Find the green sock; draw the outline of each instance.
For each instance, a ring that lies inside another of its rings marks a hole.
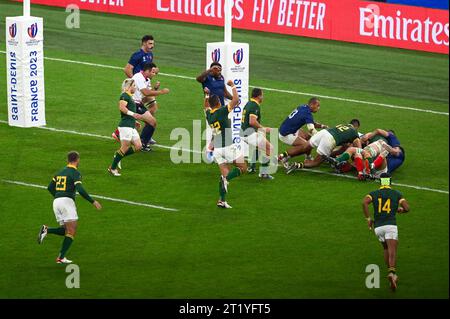
[[[225,192],[222,188],[221,183],[221,181],[219,181],[219,191],[220,199],[221,201],[225,201],[225,197],[226,193]]]
[[[124,155],[124,157],[126,156],[133,155],[131,154],[135,153],[135,149],[133,145],[132,145]]]
[[[65,229],[64,227],[52,228],[49,227],[47,230],[48,233],[51,234],[55,234],[60,236],[64,236],[65,234]]]
[[[118,164],[122,159],[125,155],[126,154],[123,154],[119,149],[115,154],[111,167],[111,169],[116,169]]]
[[[236,177],[240,176],[241,174],[241,172],[239,168],[235,167],[228,173],[228,174],[226,178],[229,181]]]
[[[350,158],[350,154],[346,152],[344,152],[344,153],[335,159],[339,162],[341,162],[348,161]]]
[[[73,238],[70,236],[65,236],[63,241],[62,246],[59,257],[63,259],[66,253],[70,247],[73,241]]]

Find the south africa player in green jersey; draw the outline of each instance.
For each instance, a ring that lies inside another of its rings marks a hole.
[[[220,197],[216,205],[221,208],[232,208],[226,201],[225,198],[228,191],[228,184],[232,179],[241,175],[248,169],[243,156],[238,148],[233,142],[231,124],[228,117],[230,112],[239,104],[239,98],[237,90],[231,80],[226,83],[232,88],[232,99],[228,105],[222,107],[218,96],[212,95],[205,99],[206,114],[207,122],[213,130],[214,140],[214,158],[218,165],[221,173],[219,184],[219,191]],[[229,164],[234,164],[236,167],[231,168]]]
[[[297,169],[306,168],[310,168],[318,166],[329,156],[336,147],[349,143],[350,143],[355,147],[361,148],[361,142],[357,131],[352,124],[340,124],[334,127],[324,129],[313,135],[308,142],[309,146],[305,151],[309,151],[314,148],[316,149],[317,153],[316,157],[312,160],[306,160],[302,163],[293,163],[287,167],[286,172],[288,174]]]
[[[65,237],[58,257],[55,261],[60,264],[72,263],[65,256],[73,241],[76,231],[78,217],[75,202],[76,190],[84,198],[95,206],[99,211],[102,207],[99,202],[92,199],[82,186],[81,174],[78,170],[80,159],[78,152],[73,151],[68,153],[68,165],[54,176],[48,187],[48,191],[54,196],[53,208],[56,219],[60,226],[56,228],[51,228],[46,225],[41,226],[38,238],[38,244],[42,243],[47,234],[53,234]]]
[[[122,159],[137,152],[143,147],[138,133],[135,127],[136,120],[142,119],[142,115],[136,113],[136,105],[133,100],[132,96],[136,89],[134,79],[127,79],[123,81],[122,88],[122,93],[120,97],[119,106],[121,117],[121,119],[118,126],[121,145],[120,149],[115,154],[111,165],[107,170],[114,176],[121,176],[118,170],[118,166]]]
[[[378,190],[371,192],[363,198],[363,212],[371,231],[373,226],[375,233],[382,245],[384,250],[384,257],[388,270],[388,278],[392,290],[396,290],[398,278],[396,272],[396,258],[398,242],[398,231],[396,219],[396,213],[405,213],[409,211],[409,204],[400,192],[391,188],[391,179],[389,174],[383,173],[380,177],[381,186]],[[372,202],[374,210],[374,219],[370,218],[369,206]]]
[[[262,126],[261,123],[261,105],[263,101],[263,91],[259,88],[253,88],[251,98],[244,107],[243,111],[241,129],[240,135],[242,136],[244,141],[249,145],[249,157],[250,166],[248,170],[249,173],[254,173],[256,170],[256,161],[257,155],[261,155],[261,163],[259,177],[265,179],[274,179],[274,177],[269,174],[269,170],[276,170],[277,159],[274,156],[274,148],[270,142],[266,138],[266,134],[271,132],[271,128]]]

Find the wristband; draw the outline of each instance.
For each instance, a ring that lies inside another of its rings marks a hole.
[[[129,110],[128,110],[126,114],[130,116],[134,116],[135,113]]]

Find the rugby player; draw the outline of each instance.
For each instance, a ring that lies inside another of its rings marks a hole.
[[[118,126],[121,145],[119,150],[115,154],[112,163],[108,170],[112,176],[121,176],[117,168],[122,159],[127,156],[131,155],[140,150],[142,146],[140,138],[135,126],[136,119],[137,120],[143,119],[144,115],[136,113],[136,105],[132,97],[136,90],[135,82],[133,78],[131,79],[124,79],[122,86],[122,93],[120,97],[119,106],[121,117],[121,119]]]
[[[387,144],[393,148],[394,152],[390,153],[385,159],[387,164],[387,173],[391,174],[402,165],[405,159],[405,152],[393,130],[377,129],[373,131],[364,135],[361,139],[364,142],[368,140],[372,140],[378,137],[384,138]],[[385,160],[380,156],[375,159],[373,164],[373,168],[379,168]]]
[[[383,173],[380,177],[381,186],[378,190],[371,192],[364,197],[362,205],[364,215],[367,221],[367,225],[371,231],[374,226],[375,233],[383,247],[385,262],[388,268],[388,279],[392,290],[396,291],[398,283],[398,277],[396,273],[396,260],[398,241],[398,229],[396,219],[396,213],[407,213],[409,210],[409,204],[400,192],[391,188],[391,179],[389,174]],[[369,206],[372,202],[374,210],[374,218],[370,218]]]
[[[279,139],[284,143],[293,146],[278,156],[278,160],[284,164],[282,165],[287,165],[288,158],[307,153],[307,156],[310,160],[310,154],[304,150],[308,148],[307,142],[311,137],[317,133],[317,128],[323,129],[329,127],[323,124],[315,122],[312,115],[320,110],[320,100],[316,96],[309,99],[308,104],[301,105],[291,112],[281,125],[279,131]],[[305,125],[307,126],[307,132],[300,129]]]
[[[250,167],[248,169],[248,173],[254,173],[256,170],[256,160],[259,149],[262,153],[262,159],[260,169],[259,177],[265,179],[274,179],[274,177],[269,174],[268,166],[272,163],[277,163],[276,159],[271,161],[274,151],[272,144],[266,139],[266,133],[270,133],[271,128],[262,126],[261,123],[261,111],[260,107],[263,101],[263,91],[259,88],[254,88],[252,91],[251,98],[244,107],[242,115],[242,121],[240,134],[243,138],[243,139],[249,146]]]
[[[75,201],[76,192],[78,192],[81,196],[92,204],[98,211],[102,208],[101,204],[90,196],[84,189],[82,185],[82,178],[81,174],[78,170],[80,159],[79,153],[72,151],[67,154],[67,166],[57,173],[53,178],[47,188],[54,198],[53,204],[53,208],[56,219],[60,226],[55,228],[42,225],[38,235],[38,244],[42,243],[47,234],[54,234],[64,237],[60,253],[56,259],[56,263],[61,264],[68,264],[73,262],[65,257],[65,256],[72,244],[76,233],[78,216]]]
[[[225,80],[221,72],[222,68],[221,64],[217,62],[212,62],[210,68],[206,70],[197,76],[196,80],[202,84],[203,91],[208,95],[214,95],[218,96],[220,100],[221,106],[225,106],[225,98],[232,99],[232,95],[227,91],[225,84]],[[211,162],[213,162],[213,132],[207,123],[206,135],[207,155],[207,159]]]
[[[220,197],[216,205],[221,208],[232,208],[226,201],[226,194],[228,191],[228,184],[232,179],[241,175],[248,169],[243,156],[237,146],[233,143],[232,136],[231,125],[228,116],[231,111],[239,104],[239,98],[237,89],[231,80],[226,83],[232,88],[232,98],[227,106],[221,106],[219,97],[211,94],[205,104],[210,106],[206,111],[206,116],[209,126],[213,129],[214,139],[214,159],[219,166],[221,174],[219,184],[219,193]],[[231,168],[230,165],[234,163],[235,167]]]
[[[307,145],[304,151],[310,151],[315,148],[317,152],[316,157],[312,160],[307,160],[299,163],[295,162],[289,165],[286,169],[286,173],[288,174],[298,169],[304,168],[310,168],[318,166],[328,157],[336,147],[349,143],[356,147],[361,148],[361,142],[357,131],[352,124],[340,124],[334,127],[325,129],[312,136]]]

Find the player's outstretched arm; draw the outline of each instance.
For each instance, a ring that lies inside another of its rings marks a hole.
[[[232,98],[229,104],[229,108],[232,109],[236,107],[238,105],[239,101],[239,96],[236,88],[232,80],[229,80],[226,84],[232,88]]]
[[[84,189],[81,183],[77,183],[75,186],[76,189],[79,194],[85,199],[95,206],[98,210],[102,208],[101,204],[92,198]]]

